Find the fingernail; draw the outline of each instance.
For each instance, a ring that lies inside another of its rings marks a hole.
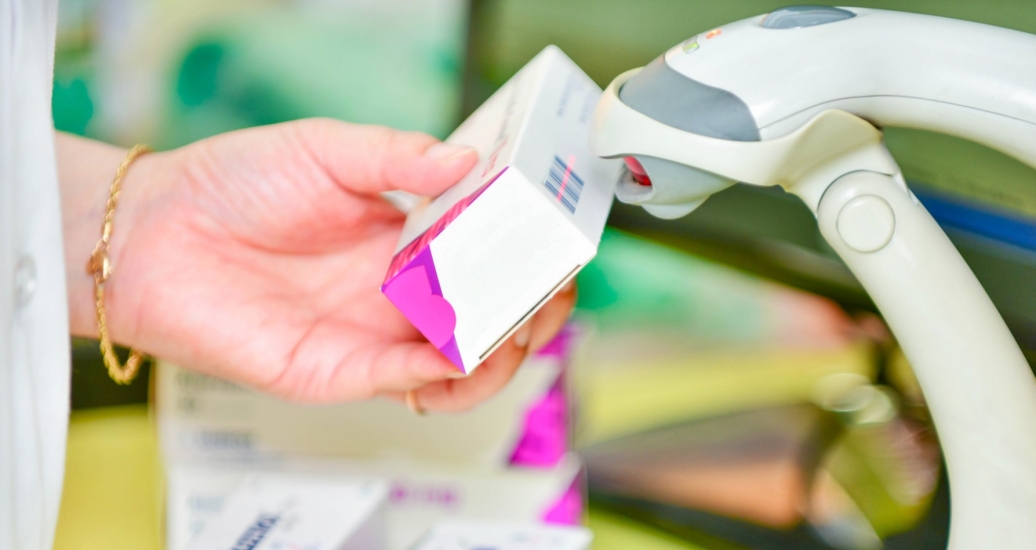
[[[448,374],[447,373],[447,378],[452,379],[459,379],[467,377],[468,375],[467,373],[459,371],[455,371]]]
[[[460,156],[475,151],[471,147],[442,142],[433,145],[426,150],[425,157],[432,159],[443,161],[448,161]]]
[[[527,348],[531,335],[531,326],[527,323],[517,330],[514,335],[514,343],[520,348]]]
[[[576,280],[572,279],[564,285],[560,291],[562,293],[568,293],[572,292],[575,288],[575,281]]]

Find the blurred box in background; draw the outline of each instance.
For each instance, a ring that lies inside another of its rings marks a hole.
[[[568,455],[552,469],[478,469],[453,465],[403,460],[320,460],[297,458],[280,460],[234,461],[177,461],[167,464],[167,549],[178,550],[220,513],[228,497],[250,474],[288,472],[294,475],[318,475],[375,477],[387,480],[390,488],[386,513],[386,549],[405,550],[417,542],[423,534],[437,522],[446,519],[477,521],[571,524],[581,522],[583,482],[581,463],[575,455]]]
[[[158,369],[153,400],[162,454],[168,457],[200,459],[237,459],[252,460],[296,456],[359,458],[403,458],[466,465],[475,469],[502,468],[509,466],[553,467],[569,449],[571,414],[566,382],[567,366],[577,331],[570,325],[544,350],[524,362],[508,385],[502,391],[469,413],[417,416],[401,404],[381,399],[332,405],[305,405],[286,401],[209,376],[162,363]]]
[[[156,372],[154,408],[160,446],[167,473],[167,539],[169,548],[178,549],[223,509],[223,501],[249,472],[320,473],[386,478],[390,483],[388,515],[388,549],[404,550],[439,518],[580,524],[583,520],[585,491],[580,460],[571,451],[572,416],[567,367],[578,333],[571,325],[535,356],[527,359],[508,386],[474,410],[466,413],[417,416],[400,404],[381,400],[318,406],[290,403],[208,376],[163,363]]]
[[[241,549],[372,550],[383,550],[385,546],[385,512],[389,487],[380,480],[350,479],[330,476],[280,475],[252,475],[247,478],[225,499],[223,509],[189,544],[184,550],[224,550],[228,548]]]

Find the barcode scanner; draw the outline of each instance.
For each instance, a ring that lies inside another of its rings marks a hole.
[[[998,312],[951,242],[906,185],[900,169],[884,145],[880,128],[886,125],[925,129],[962,137],[995,148],[1036,168],[1036,36],[995,27],[931,16],[857,8],[793,6],[703,32],[675,46],[643,68],[623,73],[611,83],[595,110],[590,139],[592,151],[603,157],[624,158],[629,172],[617,189],[618,198],[665,219],[689,214],[713,194],[737,182],[753,185],[778,185],[801,198],[816,215],[821,232],[867,290],[901,344],[919,379],[938,431],[950,478],[952,518],[949,547],[955,550],[1036,548],[1036,379]]]

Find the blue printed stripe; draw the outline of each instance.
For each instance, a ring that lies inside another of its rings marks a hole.
[[[963,230],[1030,250],[1036,251],[1036,219],[1024,217],[1013,213],[1009,213],[992,208],[949,198],[945,195],[925,189],[920,189],[916,186],[911,186],[913,192],[940,225]]]

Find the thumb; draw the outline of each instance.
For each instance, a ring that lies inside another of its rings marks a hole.
[[[464,177],[478,161],[478,153],[471,147],[441,142],[432,136],[418,132],[401,131],[381,126],[352,124],[330,119],[310,119],[297,122],[298,135],[304,146],[315,160],[344,188],[357,193],[372,194],[395,190],[401,190],[425,196],[437,196]]]

